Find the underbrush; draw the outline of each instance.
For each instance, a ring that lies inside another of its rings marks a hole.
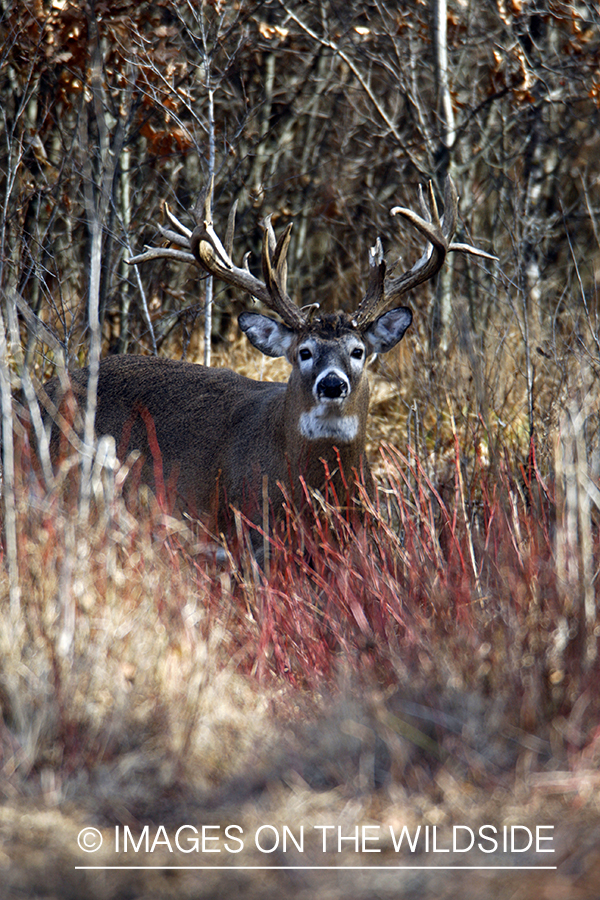
[[[364,493],[365,516],[358,523],[315,496],[301,517],[288,508],[281,527],[261,536],[268,549],[262,569],[249,551],[252,529],[240,516],[227,546],[171,514],[142,488],[134,511],[122,499],[128,471],[117,464],[95,466],[89,515],[82,519],[77,464],[64,465],[51,492],[43,489],[23,443],[18,449],[15,481],[16,559],[3,558],[1,620],[2,789],[6,798],[40,793],[58,803],[93,790],[97,812],[119,821],[231,789],[237,797],[265,780],[293,771],[313,787],[341,785],[350,792],[400,783],[436,793],[436,773],[443,769],[479,788],[510,782],[518,770],[550,778],[554,772],[589,773],[599,762],[600,669],[598,655],[597,574],[600,569],[598,510],[580,468],[564,464],[555,476],[541,477],[533,443],[522,466],[499,453],[492,459],[471,455],[466,466],[458,438],[445,482],[436,481],[418,454],[384,446],[380,455],[381,488],[374,504]],[[368,777],[360,763],[365,745],[371,746]],[[567,435],[558,449],[566,460]]]

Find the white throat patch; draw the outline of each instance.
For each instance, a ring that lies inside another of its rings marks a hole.
[[[312,409],[301,414],[299,422],[300,433],[309,440],[318,440],[323,439],[332,440],[342,443],[349,443],[355,440],[358,433],[359,421],[356,415],[341,416],[326,406],[317,406]]]

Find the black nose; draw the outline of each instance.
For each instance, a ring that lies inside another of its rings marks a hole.
[[[317,384],[317,394],[319,398],[332,399],[340,399],[346,396],[348,392],[348,382],[335,373],[331,372],[323,377]]]

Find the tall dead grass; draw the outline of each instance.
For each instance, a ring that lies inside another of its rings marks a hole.
[[[598,595],[600,493],[596,444],[597,390],[592,382],[561,394],[547,389],[538,419],[557,422],[555,431],[530,433],[525,388],[517,373],[500,401],[487,380],[485,409],[448,361],[441,390],[416,393],[432,375],[418,366],[419,344],[374,372],[370,456],[380,487],[376,503],[364,495],[365,519],[359,527],[321,497],[309,497],[308,513],[300,518],[290,506],[281,528],[266,533],[268,567],[261,571],[248,551],[250,526],[239,517],[226,545],[172,515],[143,487],[134,506],[122,496],[130,472],[103,443],[92,469],[90,513],[81,518],[78,455],[67,458],[49,489],[33,457],[27,430],[13,429],[14,478],[2,487],[12,492],[17,547],[4,543],[0,584],[0,788],[6,805],[41,804],[47,809],[76,809],[102,824],[178,821],[192,807],[256,819],[256,798],[283,821],[295,796],[306,817],[326,802],[338,815],[350,799],[376,821],[393,820],[400,808],[451,819],[469,798],[473,816],[514,803],[516,788],[533,810],[556,792],[560,803],[593,805],[599,757],[600,680]],[[257,378],[250,359],[233,364]]]
[[[2,602],[3,720],[20,750],[12,756],[10,783],[19,784],[48,766],[75,769],[110,758],[139,741],[161,742],[177,758],[187,758],[198,736],[199,719],[226,682],[249,697],[259,684],[268,691],[284,684],[301,691],[333,690],[341,678],[370,689],[459,692],[511,698],[505,725],[549,738],[557,715],[568,718],[582,695],[588,696],[584,733],[591,739],[599,709],[597,583],[600,560],[597,483],[590,474],[582,443],[581,416],[567,412],[556,446],[557,474],[545,476],[539,470],[534,442],[526,460],[516,461],[508,453],[483,454],[479,443],[468,455],[459,432],[443,462],[444,481],[432,474],[432,461],[388,444],[380,449],[381,492],[375,504],[365,496],[366,518],[359,527],[322,498],[315,498],[302,518],[289,507],[282,527],[268,534],[268,573],[259,569],[249,551],[248,524],[241,519],[225,550],[164,510],[150,493],[141,490],[137,509],[127,508],[121,492],[127,475],[113,458],[96,470],[93,511],[84,522],[78,515],[77,467],[67,463],[52,493],[44,489],[21,442],[15,486],[20,607]]]

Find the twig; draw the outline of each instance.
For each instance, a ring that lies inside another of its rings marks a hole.
[[[9,582],[9,600],[11,614],[14,622],[20,613],[20,593],[16,520],[16,511],[13,418],[11,384],[7,356],[7,342],[3,316],[0,308],[0,399],[2,411],[2,455],[3,471],[2,488],[4,503],[4,509],[7,563]]]

